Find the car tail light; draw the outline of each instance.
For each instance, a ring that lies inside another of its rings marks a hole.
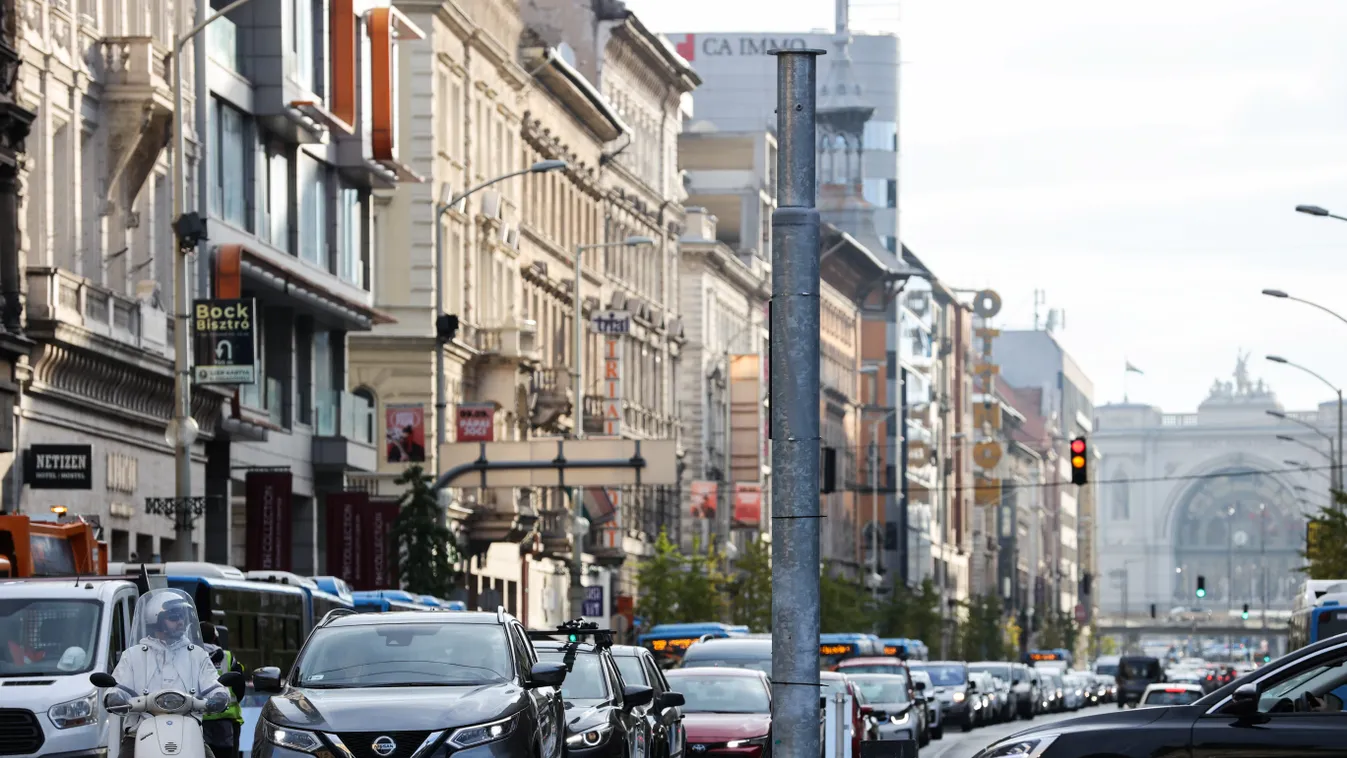
[[[1166,688],[1165,691],[1167,693],[1171,693],[1178,694],[1186,692],[1186,690],[1182,688]]]

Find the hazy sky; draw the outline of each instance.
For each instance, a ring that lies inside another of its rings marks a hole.
[[[1276,287],[1347,314],[1347,223],[1293,213],[1299,202],[1347,212],[1347,0],[1133,0],[1127,4],[1041,0],[854,0],[853,28],[899,32],[903,44],[901,198],[903,241],[953,287],[993,286],[1004,298],[1003,329],[1032,324],[1034,288],[1046,290],[1048,306],[1066,310],[1066,328],[1058,336],[1094,382],[1096,404],[1122,399],[1125,358],[1146,372],[1129,380],[1130,399],[1159,405],[1168,411],[1190,411],[1204,399],[1214,378],[1229,379],[1239,349],[1251,352],[1250,375],[1265,379],[1288,407],[1307,408],[1330,397],[1329,389],[1307,375],[1262,360],[1267,353],[1279,354],[1347,384],[1347,325],[1302,304],[1262,297],[1261,288]],[[829,0],[626,0],[651,28],[662,31],[804,31],[833,28],[834,8]]]

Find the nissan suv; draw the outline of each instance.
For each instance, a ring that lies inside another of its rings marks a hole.
[[[564,750],[564,707],[559,689],[567,675],[564,664],[540,661],[520,622],[504,612],[405,612],[359,614],[343,609],[328,614],[308,638],[288,676],[271,666],[253,672],[254,690],[274,694],[262,708],[253,742],[252,758],[305,758],[337,755],[352,758],[420,758],[452,754],[456,757],[522,756],[561,758]]]

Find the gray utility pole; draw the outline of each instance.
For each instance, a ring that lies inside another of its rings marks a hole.
[[[817,58],[824,50],[773,50],[777,60],[778,209],[772,213],[773,238],[770,355],[771,464],[775,479],[771,492],[772,538],[772,685],[773,754],[779,758],[816,758],[821,752],[819,725],[820,519],[820,215],[816,208],[816,124]]]

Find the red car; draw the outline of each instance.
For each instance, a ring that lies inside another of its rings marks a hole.
[[[675,669],[665,672],[672,690],[682,693],[685,699],[683,710],[687,749],[691,758],[710,755],[731,756],[738,758],[767,758],[771,753],[771,685],[766,674],[758,670],[715,667]]]

